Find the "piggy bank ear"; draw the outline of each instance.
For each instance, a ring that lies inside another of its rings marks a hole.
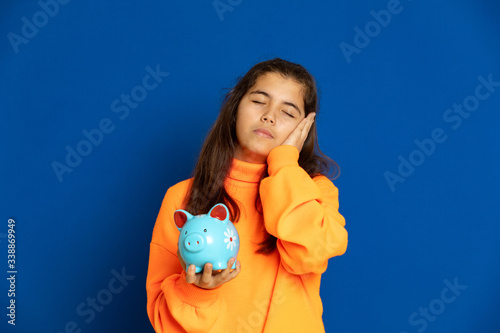
[[[210,217],[215,218],[222,221],[225,221],[229,219],[229,211],[227,207],[223,204],[218,204],[213,207],[212,208],[209,213]]]
[[[188,219],[192,218],[193,216],[189,213],[187,211],[181,210],[176,210],[174,213],[174,221],[176,225],[179,230],[184,226]]]

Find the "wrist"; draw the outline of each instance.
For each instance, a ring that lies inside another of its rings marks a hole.
[[[175,291],[177,296],[180,300],[188,304],[194,305],[198,307],[209,307],[215,303],[217,299],[218,295],[218,289],[205,289],[197,286],[193,284],[187,283],[186,278],[186,274],[184,270],[180,275],[175,282]]]
[[[298,166],[298,160],[300,155],[299,151],[295,146],[291,145],[282,145],[276,147],[272,149],[267,158],[268,167],[268,171],[269,175],[275,174],[278,170],[286,166]]]

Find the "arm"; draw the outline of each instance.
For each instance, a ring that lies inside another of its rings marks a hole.
[[[264,215],[264,221],[266,229],[270,234],[278,238],[277,247],[280,254],[282,263],[286,270],[293,274],[322,273],[326,270],[328,259],[334,256],[341,255],[346,251],[347,243],[347,232],[344,227],[345,221],[338,211],[338,190],[330,180],[322,175],[312,179],[298,164],[299,152],[295,146],[283,145],[273,149],[268,156],[268,170],[269,176],[261,181],[260,192]]]
[[[226,319],[225,303],[221,299],[218,289],[206,290],[186,282],[186,274],[182,268],[177,255],[177,242],[179,233],[173,222],[173,213],[179,207],[185,191],[176,191],[175,187],[168,190],[163,201],[154,229],[150,250],[150,255],[148,273],[146,285],[147,293],[147,310],[149,318],[156,332],[224,332]]]

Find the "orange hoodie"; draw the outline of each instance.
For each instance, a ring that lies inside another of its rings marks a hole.
[[[344,218],[338,213],[338,190],[326,176],[310,177],[298,164],[299,151],[293,146],[278,146],[271,151],[265,164],[251,164],[234,159],[225,186],[228,193],[240,203],[241,217],[235,225],[240,237],[240,250],[237,258],[241,263],[241,271],[236,278],[215,289],[209,290],[202,289],[185,281],[185,274],[176,255],[179,233],[173,221],[174,210],[183,208],[182,201],[192,180],[183,181],[168,189],[164,199],[153,231],[147,280],[147,309],[149,318],[156,332],[214,332],[218,333],[233,332],[324,332],[322,317],[323,308],[319,293],[321,274],[326,270],[328,259],[344,253],[347,246],[347,235]],[[269,255],[256,254],[258,243],[266,239],[266,231],[277,238],[277,250]],[[255,207],[255,200],[258,193],[261,198],[263,214],[259,214]],[[267,167],[269,175],[259,183],[262,171]]]

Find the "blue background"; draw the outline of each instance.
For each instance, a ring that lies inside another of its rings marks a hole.
[[[220,17],[211,1],[120,1],[74,1],[59,5],[58,12],[44,20],[40,3],[33,1],[2,1],[0,8],[0,153],[1,165],[0,202],[1,332],[62,332],[71,320],[84,332],[152,332],[146,313],[145,283],[151,234],[166,189],[189,176],[204,138],[217,113],[223,93],[256,62],[278,56],[303,65],[316,77],[321,93],[321,111],[317,118],[321,149],[339,163],[343,173],[335,182],[340,192],[340,211],[346,218],[350,244],[345,255],[331,260],[321,282],[326,332],[500,332],[500,294],[499,189],[499,154],[500,86],[495,89],[456,129],[442,118],[446,110],[474,95],[480,76],[500,82],[500,3],[496,1],[457,1],[403,0],[387,25],[371,32],[370,41],[346,58],[340,43],[355,45],[356,29],[377,28],[371,11],[387,10],[388,1],[234,1]],[[68,146],[74,148],[106,117],[113,127],[81,162],[59,180],[52,166],[54,160],[64,165]],[[17,242],[16,327],[7,324],[7,219],[15,218]],[[170,73],[126,116],[112,111],[111,103],[141,85],[149,67]],[[121,269],[134,278],[93,317],[79,315],[75,308],[89,297],[96,297]],[[398,174],[399,156],[408,160],[412,153],[419,165],[391,188],[384,175],[387,171]],[[429,156],[417,153],[415,141],[428,139],[435,128],[442,128],[447,140],[437,144]],[[33,23],[34,16],[40,26],[37,33],[15,47],[9,39],[9,32],[21,36],[25,20]],[[444,280],[464,286],[454,296]],[[425,319],[418,309],[430,307],[431,319]],[[441,302],[442,292],[449,298],[455,296],[449,304]]]

